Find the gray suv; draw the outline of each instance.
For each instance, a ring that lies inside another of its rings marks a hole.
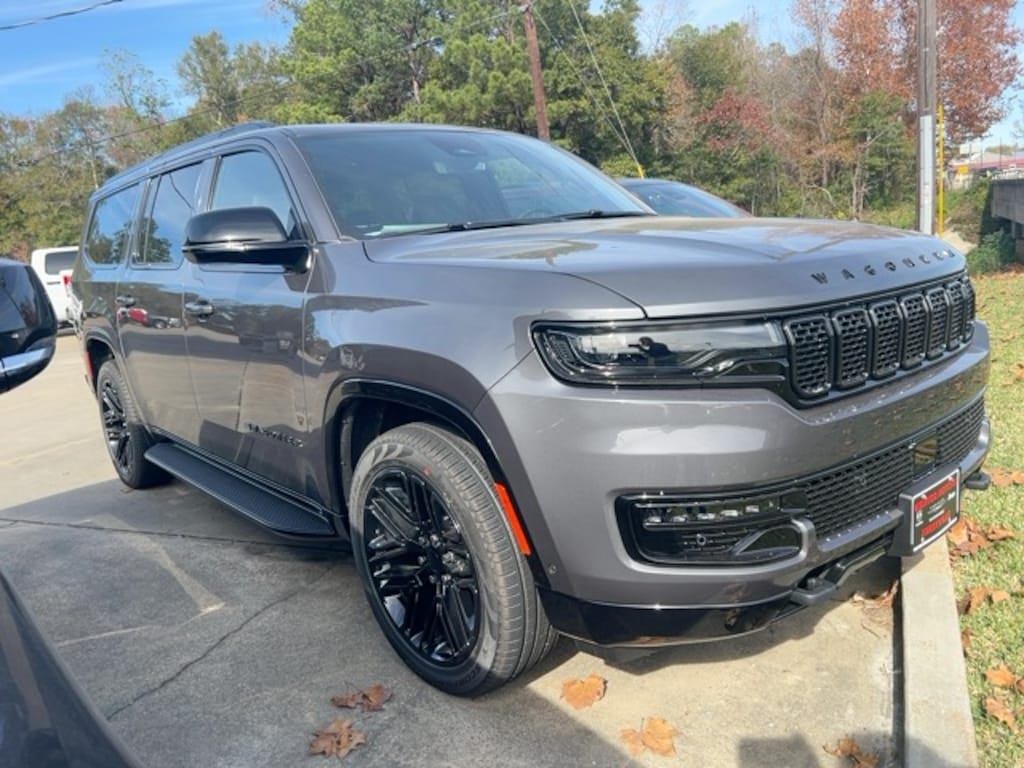
[[[552,145],[497,131],[422,125],[260,126],[242,126],[186,144],[110,180],[92,196],[72,284],[81,338],[112,461],[125,484],[139,489],[177,475],[284,536],[347,538],[373,612],[391,646],[419,676],[452,694],[478,694],[508,681],[541,660],[560,632],[592,650],[659,645],[742,634],[830,597],[848,573],[884,555],[910,555],[941,535],[957,518],[962,487],[984,488],[989,429],[983,402],[990,352],[962,255],[930,236],[851,223],[660,217],[595,169]]]

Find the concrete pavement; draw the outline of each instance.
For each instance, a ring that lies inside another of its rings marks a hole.
[[[75,338],[64,337],[54,363],[41,377],[0,399],[0,564],[89,695],[132,749],[152,768],[184,766],[309,766],[323,761],[305,755],[312,731],[344,713],[331,707],[329,697],[380,682],[395,690],[383,712],[349,715],[368,734],[369,744],[344,760],[352,766],[742,766],[844,766],[823,749],[848,736],[880,757],[879,766],[901,766],[904,754],[922,755],[920,765],[956,765],[925,730],[905,731],[903,658],[891,608],[845,599],[856,590],[879,593],[898,575],[898,564],[886,560],[853,578],[842,599],[747,638],[668,650],[626,666],[611,666],[562,641],[540,669],[475,702],[448,697],[422,684],[395,656],[374,623],[348,555],[328,547],[300,546],[275,538],[216,502],[178,482],[152,491],[128,491],[117,481],[105,453],[94,404],[85,386]],[[619,733],[653,715],[664,717],[677,727],[676,756],[630,758]],[[574,711],[559,696],[563,680],[594,673],[608,678],[607,696],[588,710]]]

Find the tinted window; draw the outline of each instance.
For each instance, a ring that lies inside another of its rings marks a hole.
[[[297,220],[292,211],[292,206],[286,185],[272,159],[264,153],[252,151],[226,156],[222,159],[217,175],[211,208],[216,209],[257,206],[267,207],[275,212],[286,231],[291,232]]]
[[[50,275],[57,275],[61,270],[72,269],[77,252],[77,248],[46,253],[44,261],[44,271]]]
[[[131,231],[139,197],[139,186],[135,185],[115,193],[98,201],[94,209],[85,244],[84,254],[94,263],[111,265],[121,263],[124,259],[129,246]]]
[[[445,225],[499,226],[596,211],[624,215],[647,214],[634,199],[594,168],[570,154],[535,139],[508,134],[432,129],[422,130],[318,132],[303,136],[297,140],[341,231],[354,237],[375,237],[412,233]]]
[[[144,244],[139,257],[140,262],[151,265],[177,266],[183,258],[182,248],[186,224],[195,211],[196,188],[200,177],[201,166],[197,164],[162,175],[157,181],[150,211],[143,221]]]

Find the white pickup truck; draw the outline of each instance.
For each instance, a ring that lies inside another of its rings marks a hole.
[[[58,321],[63,326],[68,325],[72,322],[68,312],[68,292],[66,287],[78,250],[78,246],[67,246],[63,247],[41,248],[32,251],[30,263],[45,287]]]

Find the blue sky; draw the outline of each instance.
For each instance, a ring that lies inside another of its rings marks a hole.
[[[18,29],[0,31],[0,114],[37,115],[59,108],[65,96],[82,87],[92,86],[102,99],[103,74],[101,64],[107,51],[125,50],[136,54],[142,63],[171,86],[171,98],[182,98],[176,89],[175,64],[187,48],[192,37],[217,28],[231,45],[255,40],[266,44],[285,44],[289,29],[283,17],[273,11],[268,0],[122,0],[86,13]],[[755,17],[760,40],[793,44],[793,31],[788,20],[790,0],[641,0],[646,12],[641,34],[651,38],[680,23],[690,23],[701,28]],[[98,0],[0,0],[0,27],[94,4]],[[994,141],[1012,141],[1014,122],[1022,119],[1019,93],[1006,120],[989,133]],[[1016,24],[1024,27],[1024,3],[1018,2],[1013,13]]]

